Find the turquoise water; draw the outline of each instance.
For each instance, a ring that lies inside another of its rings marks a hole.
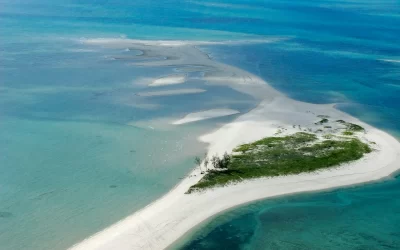
[[[400,249],[400,234],[398,226],[400,219],[400,205],[399,194],[400,182],[398,178],[387,182],[358,188],[343,189],[333,192],[314,194],[306,194],[273,199],[255,203],[228,212],[215,218],[201,228],[195,235],[191,235],[191,241],[178,249],[297,249]]]
[[[244,44],[232,46],[202,46],[214,59],[238,66],[261,76],[273,86],[293,98],[314,103],[337,103],[339,108],[395,135],[400,135],[400,9],[399,1],[318,0],[314,1],[243,0],[193,1],[176,0],[148,1],[31,0],[25,1],[0,0],[0,249],[63,249],[145,206],[172,188],[193,167],[192,158],[205,152],[205,145],[196,141],[196,137],[232,120],[235,116],[178,127],[166,126],[167,122],[190,112],[212,108],[233,108],[245,112],[257,105],[251,98],[225,87],[205,85],[202,81],[189,81],[186,86],[207,89],[206,93],[168,97],[138,97],[135,93],[149,90],[141,80],[175,73],[176,69],[169,67],[138,67],[114,57],[129,55],[130,51],[85,45],[79,41],[83,38],[182,39],[195,40],[243,40],[256,38],[281,37],[287,39],[273,44]],[[256,203],[224,214],[184,239],[186,249],[299,249],[306,247],[314,249],[338,248],[371,249],[399,248],[398,229],[399,179],[393,179],[385,183],[321,194],[302,195]]]
[[[148,30],[148,26],[128,22],[123,27],[95,17],[114,4],[108,3],[94,5],[90,2],[52,1],[0,1],[0,250],[35,249],[64,249],[112,224],[154,201],[173,187],[194,167],[193,158],[204,153],[207,146],[197,141],[197,137],[237,117],[233,116],[177,127],[167,124],[190,112],[213,108],[232,108],[245,112],[256,105],[252,99],[227,87],[207,86],[198,81],[188,81],[184,87],[202,88],[208,91],[194,95],[147,97],[140,97],[135,93],[150,90],[143,79],[175,74],[177,69],[170,67],[134,67],[129,61],[112,59],[136,53],[122,49],[109,49],[82,44],[79,40],[83,37],[119,37],[125,32],[133,38],[165,37],[161,33],[173,30],[176,34],[184,32],[179,29],[167,28],[159,33]],[[210,100],[218,100],[222,105],[213,104]],[[133,37],[132,30],[142,29]],[[227,36],[221,31],[221,37]]]

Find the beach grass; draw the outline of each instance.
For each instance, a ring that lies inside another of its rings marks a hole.
[[[279,137],[267,137],[252,143],[240,145],[233,150],[230,163],[226,169],[211,170],[196,184],[189,188],[188,193],[207,188],[226,185],[230,183],[239,182],[248,179],[289,175],[310,172],[335,166],[362,158],[366,154],[372,151],[368,145],[357,138],[350,138],[335,136],[328,136],[322,139],[311,133],[299,132],[290,135]]]
[[[356,132],[365,132],[365,130],[362,126],[355,124],[347,122],[343,120],[337,120],[336,122],[340,123],[346,126],[347,131]]]
[[[320,121],[314,124],[318,125],[321,125],[329,122],[330,121],[326,118],[324,118],[320,120]]]
[[[354,132],[350,131],[344,131],[342,134],[346,136],[350,136],[354,135]]]

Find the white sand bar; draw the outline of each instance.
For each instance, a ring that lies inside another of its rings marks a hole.
[[[381,59],[381,61],[392,63],[400,63],[400,60],[390,59]]]
[[[231,109],[210,109],[212,110],[208,110],[199,112],[191,113],[187,115],[183,118],[179,120],[173,122],[172,124],[177,125],[203,120],[219,117],[227,116],[240,113],[239,111]]]
[[[209,144],[208,155],[221,154],[226,151],[230,151],[237,145],[257,140],[267,136],[271,136],[282,126],[288,129],[287,134],[300,131],[292,125],[301,125],[301,127],[315,129],[316,115],[328,115],[332,121],[340,119],[363,126],[368,132],[360,138],[364,141],[373,141],[374,151],[360,160],[334,168],[312,173],[271,178],[266,178],[251,180],[237,184],[205,191],[201,193],[184,194],[190,186],[198,182],[202,176],[198,168],[194,169],[191,177],[187,177],[172,190],[161,198],[139,211],[87,239],[71,248],[75,250],[114,250],[151,249],[160,250],[166,248],[196,225],[218,213],[238,205],[265,198],[294,193],[328,189],[378,180],[388,176],[400,168],[400,143],[392,136],[382,131],[372,127],[336,109],[331,105],[321,105],[311,104],[295,101],[286,97],[266,84],[263,80],[252,74],[232,66],[219,63],[211,60],[194,47],[181,45],[184,47],[171,47],[170,49],[154,47],[154,53],[172,53],[180,56],[180,60],[173,63],[188,63],[189,58],[196,63],[215,68],[218,73],[209,76],[210,83],[228,85],[235,89],[251,95],[255,98],[261,100],[259,106],[250,112],[240,116],[234,121],[209,134],[203,136],[199,139]],[[166,65],[171,62],[166,61],[155,63]],[[142,48],[139,43],[138,49]]]
[[[375,142],[378,150],[355,162],[340,167],[313,173],[272,178],[266,178],[249,181],[222,188],[218,188],[201,193],[184,194],[190,186],[198,182],[201,177],[197,168],[192,174],[197,176],[184,179],[178,186],[163,197],[143,209],[77,245],[72,249],[79,250],[99,249],[103,250],[118,249],[164,249],[193,227],[214,215],[232,207],[252,201],[269,197],[293,193],[319,190],[351,185],[380,179],[391,174],[400,167],[400,145],[398,141],[386,133],[355,120],[331,107],[301,103],[281,97],[271,102],[264,102],[256,109],[240,117],[234,122],[226,125],[215,132],[204,136],[200,139],[210,143],[210,154],[228,151],[240,143],[256,140],[276,132],[277,124],[291,123],[294,121],[305,126],[311,121],[315,121],[315,116],[305,112],[308,110],[329,115],[334,119],[342,119],[360,124],[367,129],[366,139]]]
[[[173,75],[162,77],[153,81],[149,86],[154,87],[158,86],[173,85],[180,84],[184,83],[186,79],[186,75],[184,74],[175,74],[177,75]]]
[[[193,94],[202,93],[206,91],[207,90],[202,89],[198,89],[194,88],[195,89],[182,89],[172,90],[158,91],[140,92],[136,94],[139,96],[149,97],[156,96],[165,96],[176,95]]]

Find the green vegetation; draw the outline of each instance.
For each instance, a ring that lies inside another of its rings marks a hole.
[[[235,148],[232,155],[225,154],[222,160],[215,156],[212,160],[215,170],[211,170],[196,184],[191,187],[187,192],[188,193],[206,188],[224,185],[252,178],[279,176],[314,171],[335,166],[362,158],[364,154],[371,152],[371,148],[357,138],[342,137],[325,135],[326,140],[321,140],[315,134],[300,132],[291,135],[280,137],[268,137],[252,143],[241,145]],[[213,163],[218,164],[222,164],[222,168]]]
[[[365,132],[365,130],[362,126],[355,124],[351,123],[341,120],[337,120],[336,122],[340,123],[346,126],[346,130],[354,132]]]
[[[231,156],[226,153],[225,153],[222,158],[220,158],[216,155],[212,157],[211,161],[214,168],[215,169],[227,169],[231,162]]]
[[[348,136],[350,136],[354,135],[354,132],[350,131],[345,131],[341,134]]]
[[[194,162],[194,163],[200,167],[201,165],[201,159],[199,157],[195,157]]]
[[[357,132],[364,132],[365,130],[364,128],[356,124],[348,123],[345,125],[347,126],[347,130]]]
[[[319,125],[321,125],[325,123],[328,123],[330,121],[328,119],[324,118],[323,119],[316,123],[314,124]]]
[[[333,134],[326,134],[322,136],[324,139],[331,139],[335,137]]]

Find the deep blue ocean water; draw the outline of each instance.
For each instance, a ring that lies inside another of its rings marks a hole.
[[[127,54],[125,50],[91,47],[78,42],[83,38],[113,38],[195,40],[240,40],[254,38],[283,37],[287,39],[276,43],[201,47],[215,59],[241,67],[262,77],[273,86],[294,99],[316,103],[338,103],[337,107],[400,138],[400,3],[396,0],[365,1],[351,0],[338,1],[328,0],[305,1],[251,0],[200,1],[166,0],[154,1],[90,0],[32,0],[22,1],[0,0],[0,249],[63,249],[149,204],[174,186],[193,167],[192,158],[205,152],[205,145],[196,141],[196,137],[235,117],[217,119],[175,128],[152,128],[146,125],[178,117],[190,112],[217,107],[210,99],[225,103],[224,108],[233,108],[245,112],[256,105],[251,98],[225,87],[207,86],[199,82],[189,82],[186,86],[206,88],[207,92],[191,96],[140,98],[134,93],[148,90],[140,80],[150,76],[157,77],[173,73],[173,69],[166,67],[135,67],[122,60],[111,60],[114,56]],[[183,239],[179,248],[194,249],[400,249],[399,178],[382,183],[318,194],[298,195],[259,202],[229,211],[200,226]]]

